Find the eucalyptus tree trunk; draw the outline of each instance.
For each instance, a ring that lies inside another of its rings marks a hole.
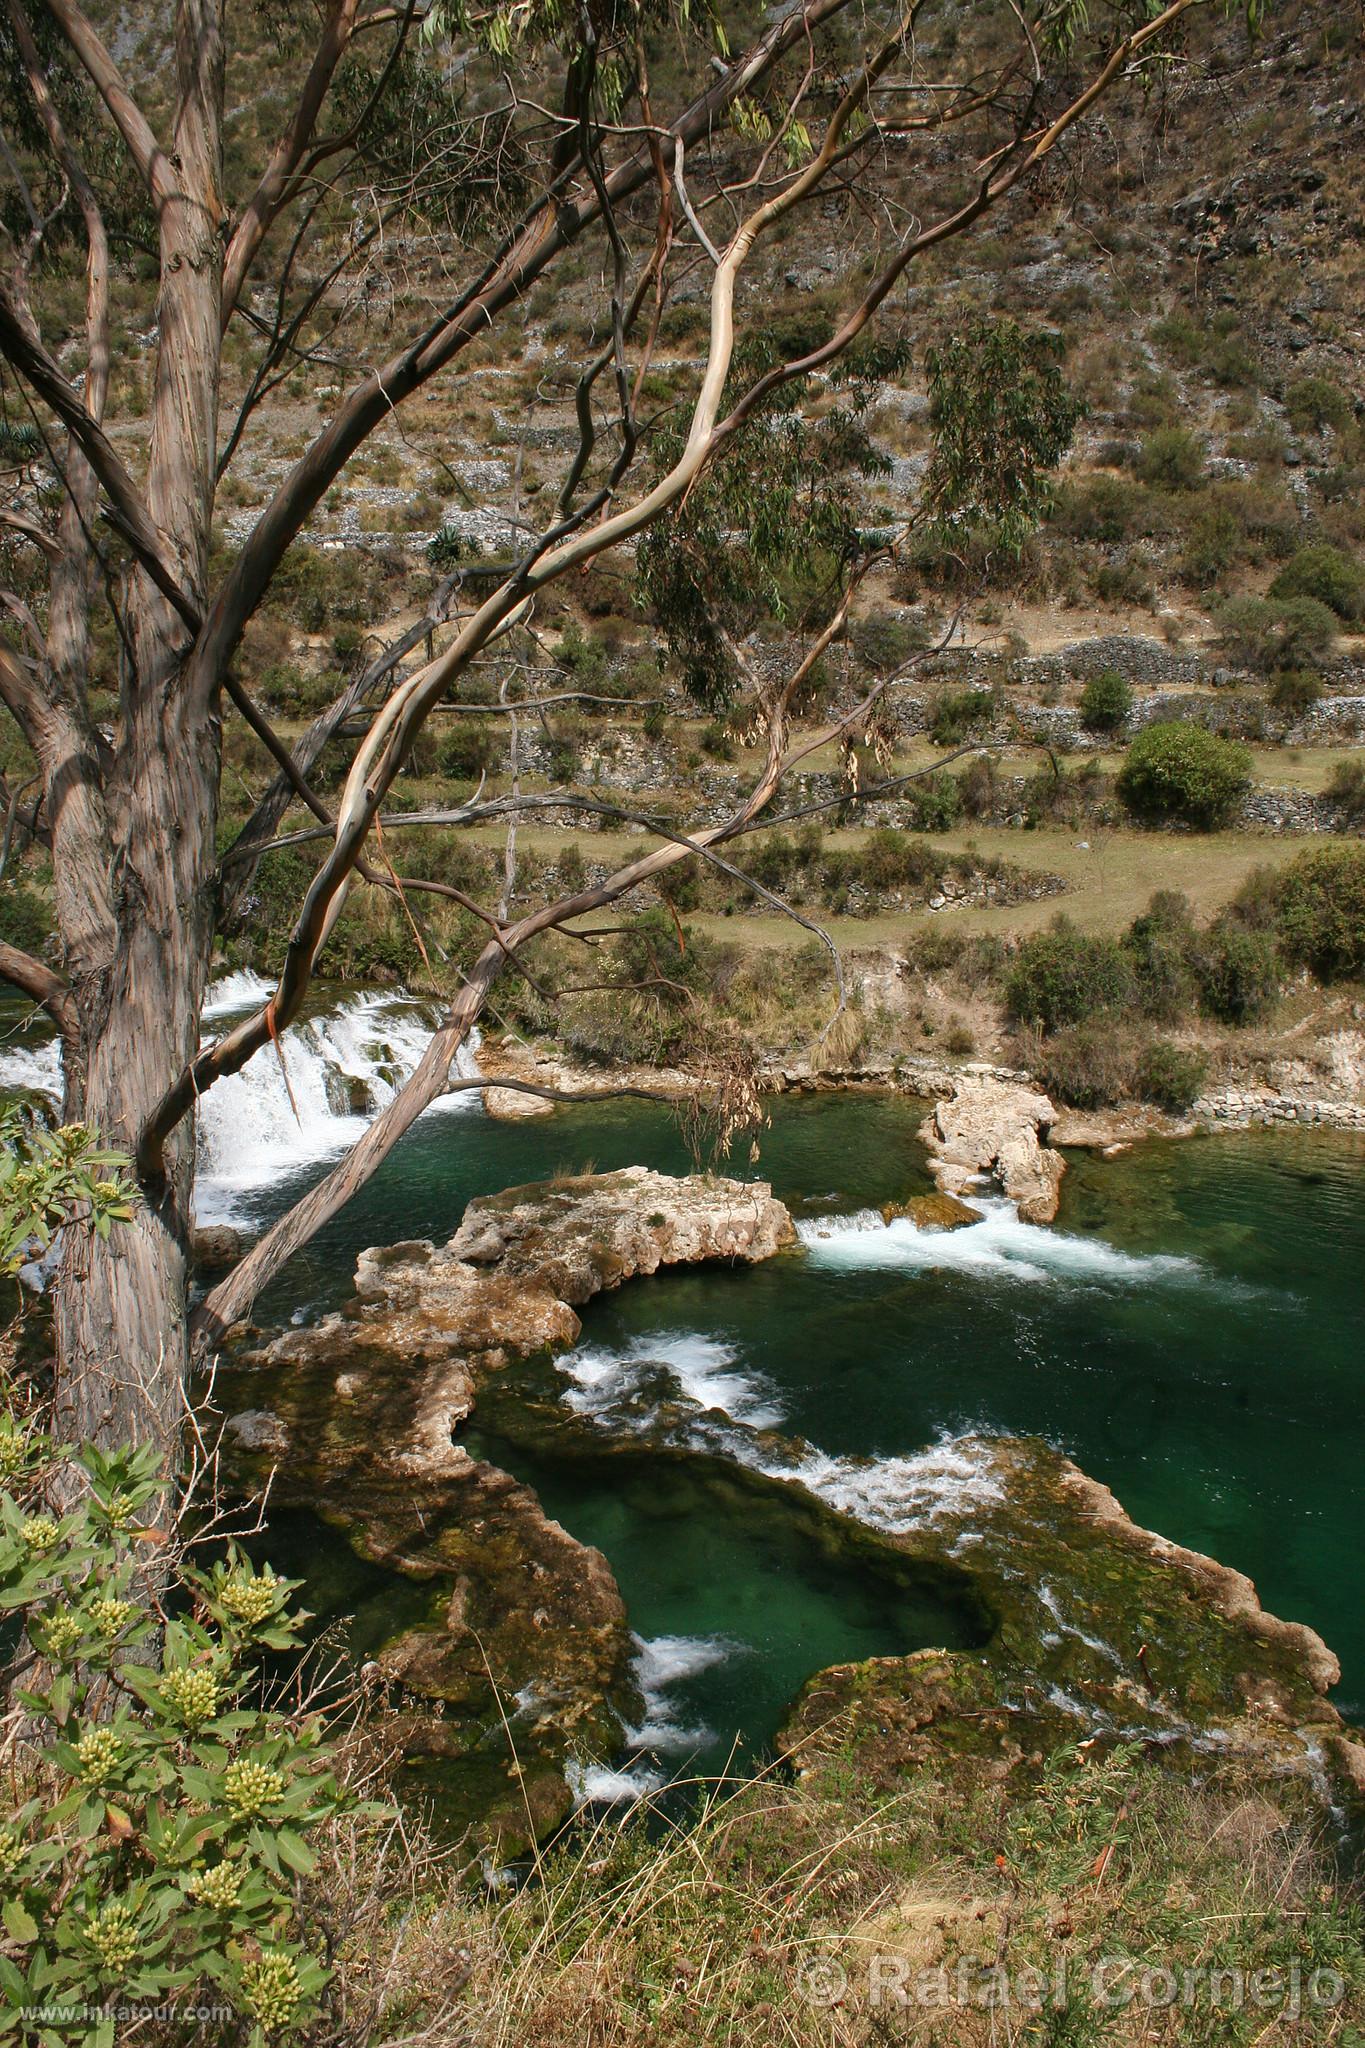
[[[136,572],[128,584],[122,746],[105,768],[98,802],[80,777],[52,806],[55,895],[74,1000],[76,1047],[68,1052],[67,1113],[90,1124],[107,1144],[132,1151],[154,1106],[197,1051],[200,1015],[213,941],[220,736],[216,705],[188,662],[193,637],[182,616],[144,573]],[[201,607],[205,600],[216,452],[223,251],[220,128],[224,72],[220,0],[183,0],[176,13],[178,115],[171,154],[154,171],[159,233],[158,341],[145,498],[152,520],[174,549],[183,590]],[[156,1441],[169,1452],[184,1414],[188,1250],[195,1120],[189,1116],[168,1144],[162,1183],[144,1188],[134,1222],[107,1240],[74,1232],[55,1288],[59,1427],[69,1436],[101,1442]]]

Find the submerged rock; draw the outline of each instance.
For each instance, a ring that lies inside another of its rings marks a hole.
[[[883,1222],[889,1224],[896,1219],[907,1219],[915,1223],[918,1229],[949,1231],[982,1221],[982,1213],[951,1194],[941,1193],[917,1196],[902,1203],[889,1203],[881,1211]]]
[[[993,1175],[1016,1205],[1022,1220],[1033,1223],[1051,1222],[1057,1210],[1065,1160],[1045,1142],[1057,1114],[1048,1096],[1017,1082],[1003,1081],[987,1071],[966,1070],[954,1079],[950,1095],[936,1106],[919,1134],[930,1152],[930,1170],[943,1193],[959,1195],[983,1174]]]

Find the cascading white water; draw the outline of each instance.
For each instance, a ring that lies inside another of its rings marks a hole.
[[[264,1047],[239,1073],[223,1078],[205,1097],[199,1111],[195,1209],[197,1223],[252,1224],[260,1193],[346,1150],[397,1091],[419,1060],[433,1028],[430,1013],[403,996],[365,993],[348,997],[334,1010],[289,1027],[280,1048]],[[54,1038],[0,1052],[0,1088],[40,1092],[61,1102],[61,1044]],[[257,1005],[270,988],[255,975],[239,971],[211,985],[203,1019],[215,1027]],[[426,1114],[478,1109],[479,1093],[465,1090],[438,1098]],[[465,1079],[478,1073],[472,1045],[461,1052],[456,1071]]]
[[[200,1116],[195,1202],[198,1222],[250,1221],[255,1194],[344,1151],[360,1136],[373,1116],[389,1103],[422,1056],[432,1028],[431,1016],[404,998],[363,993],[347,1000],[338,1010],[295,1024],[284,1035],[281,1049],[263,1047],[241,1071],[218,1082],[204,1100]],[[480,1099],[474,1090],[439,1097],[427,1113],[477,1108]],[[457,1061],[457,1073],[466,1079],[478,1073],[472,1049],[466,1047]],[[224,986],[217,983],[209,996],[223,1002]],[[250,991],[239,1008],[258,1000]]]

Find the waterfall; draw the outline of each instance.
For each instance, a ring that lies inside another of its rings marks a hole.
[[[359,993],[288,1028],[279,1051],[270,1045],[257,1052],[242,1070],[217,1082],[200,1105],[194,1202],[196,1223],[250,1226],[257,1220],[259,1196],[343,1153],[392,1099],[421,1057],[434,1024],[430,1008],[395,993]],[[39,1092],[57,1105],[61,1096],[61,1045],[55,1036],[0,1051],[0,1091]],[[215,1033],[226,1022],[258,1005],[270,988],[252,973],[236,972],[212,984],[202,1014]],[[437,1098],[426,1114],[473,1111],[481,1105],[477,1091],[463,1091]],[[479,1072],[471,1045],[457,1058],[457,1074],[467,1078]]]

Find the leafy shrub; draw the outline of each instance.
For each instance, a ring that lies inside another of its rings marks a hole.
[[[179,2003],[195,1993],[227,2000],[249,2024],[253,2048],[308,2021],[328,1973],[304,1944],[297,1888],[318,1860],[306,1837],[345,1800],[319,1714],[278,1712],[258,1704],[253,1659],[294,1649],[299,1623],[287,1610],[294,1583],[255,1569],[233,1550],[202,1572],[179,1560],[164,1531],[146,1526],[165,1488],[157,1449],[72,1449],[7,1408],[0,1416],[0,1612],[37,1655],[10,1670],[14,1701],[29,1716],[29,1743],[11,1752],[11,1803],[0,1836],[6,1896],[0,1990],[11,2014],[24,2007]],[[91,1207],[97,1229],[126,1218],[128,1189],[116,1162],[78,1128],[31,1136],[10,1124],[0,1185],[0,1268],[12,1272],[27,1245]],[[92,2016],[85,2039],[112,2048],[116,2019]]]
[[[35,892],[22,883],[9,882],[0,893],[0,939],[28,953],[41,956],[53,931],[53,918],[49,905]]]
[[[1276,927],[1286,956],[1293,962],[1305,964],[1324,982],[1357,977],[1365,971],[1365,844],[1339,844],[1308,849],[1289,862],[1279,875]]]
[[[962,811],[962,792],[958,780],[946,772],[939,772],[909,786],[906,793],[907,801],[912,807],[913,829],[925,832],[940,832],[950,830],[957,823]]]
[[[1324,792],[1330,801],[1341,806],[1347,822],[1357,825],[1365,820],[1365,760],[1354,758],[1337,763]]]
[[[1202,437],[1181,426],[1166,426],[1158,428],[1147,437],[1140,447],[1137,463],[1138,477],[1151,488],[1171,492],[1182,492],[1196,489],[1204,478],[1206,447]]]
[[[1203,829],[1213,829],[1227,820],[1250,785],[1253,760],[1245,747],[1222,738],[1189,721],[1175,720],[1146,727],[1132,742],[1115,784],[1120,798],[1135,816],[1152,821],[1183,821]]]
[[[457,719],[448,732],[441,737],[437,751],[437,764],[442,775],[453,780],[476,780],[492,768],[500,753],[500,742],[492,726],[477,719],[461,718]]]
[[[936,745],[947,747],[959,744],[973,733],[989,727],[995,717],[995,703],[992,691],[982,688],[959,691],[945,691],[938,696],[931,708],[930,736]]]
[[[1096,570],[1093,580],[1097,596],[1106,603],[1124,604],[1141,607],[1150,605],[1154,596],[1155,586],[1147,563],[1139,553],[1125,550],[1117,560],[1102,565]]]
[[[1188,900],[1178,892],[1164,891],[1155,893],[1146,910],[1134,919],[1124,941],[1136,976],[1139,1006],[1147,1016],[1167,1024],[1177,1021],[1192,1009],[1200,992],[1192,957],[1197,936]]]
[[[1059,489],[1050,524],[1054,530],[1069,538],[1117,545],[1143,529],[1143,494],[1129,478],[1100,474],[1079,481],[1066,483]]]
[[[1005,984],[1005,1002],[1010,1015],[1017,1023],[1036,1023],[1049,1032],[1125,1006],[1132,998],[1134,983],[1131,965],[1119,944],[1111,939],[1086,935],[1060,914],[1047,931],[1027,937],[1019,947]]]
[[[1338,628],[1336,617],[1326,606],[1312,597],[1261,599],[1245,596],[1232,599],[1217,612],[1218,642],[1234,661],[1265,674],[1319,665],[1331,651]]]
[[[1203,507],[1190,521],[1180,559],[1180,574],[1185,583],[1198,591],[1214,585],[1243,554],[1244,532],[1227,505],[1214,504]]]
[[[1100,732],[1115,732],[1125,724],[1132,711],[1133,695],[1131,688],[1119,672],[1111,669],[1091,678],[1085,685],[1080,700],[1080,714],[1082,722],[1087,729]]]
[[[458,529],[448,524],[444,524],[428,543],[426,551],[428,560],[433,567],[447,571],[453,569],[477,551]]]
[[[1319,376],[1309,376],[1292,381],[1285,390],[1283,403],[1291,425],[1299,432],[1321,432],[1328,427],[1340,432],[1352,420],[1352,405],[1348,393],[1329,379]]]
[[[961,810],[971,818],[987,817],[993,812],[997,798],[997,773],[994,758],[989,754],[980,754],[971,759],[957,779]]]
[[[1300,714],[1319,701],[1323,693],[1322,677],[1311,669],[1289,669],[1272,677],[1267,694],[1269,702],[1274,709],[1291,716]]]
[[[1299,549],[1288,561],[1270,586],[1268,596],[1273,600],[1305,598],[1315,600],[1345,621],[1355,621],[1365,617],[1365,570],[1360,563],[1333,546],[1317,544]]]
[[[1236,1025],[1252,1022],[1267,1013],[1278,995],[1284,967],[1273,934],[1252,929],[1233,917],[1218,919],[1199,943],[1195,961],[1202,1005],[1210,1015],[1223,1022]]]
[[[254,2022],[253,2042],[288,2031],[307,2018],[328,1973],[303,1944],[295,1883],[316,1864],[307,1836],[341,1801],[334,1764],[317,1714],[297,1718],[252,1705],[253,1657],[294,1648],[299,1622],[286,1611],[295,1582],[257,1572],[235,1552],[206,1572],[180,1566],[178,1584],[195,1609],[160,1626],[145,1585],[148,1533],[141,1524],[162,1484],[156,1449],[71,1452],[7,1416],[0,1423],[0,1448],[12,1484],[0,1497],[0,1611],[22,1618],[43,1663],[36,1684],[19,1698],[39,1729],[41,1765],[0,1835],[6,1871],[8,1952],[0,1961],[0,1983],[10,2005],[169,2003],[198,1991],[218,1993]],[[74,1507],[58,1511],[77,1477],[83,1490]]]
[[[1126,1036],[1109,1025],[1091,1022],[1068,1027],[1045,1041],[1039,1064],[1039,1076],[1048,1092],[1062,1101],[1083,1108],[1103,1108],[1132,1096],[1135,1079],[1133,1050]]]
[[[1180,1047],[1167,1041],[1155,1040],[1144,1047],[1138,1057],[1135,1074],[1135,1086],[1140,1097],[1175,1113],[1187,1110],[1202,1092],[1207,1074],[1207,1062],[1203,1054],[1196,1050]]]
[[[903,618],[880,611],[854,621],[848,634],[855,652],[863,663],[878,674],[888,674],[903,665],[911,655],[929,645],[929,635],[923,622],[916,618]]]

